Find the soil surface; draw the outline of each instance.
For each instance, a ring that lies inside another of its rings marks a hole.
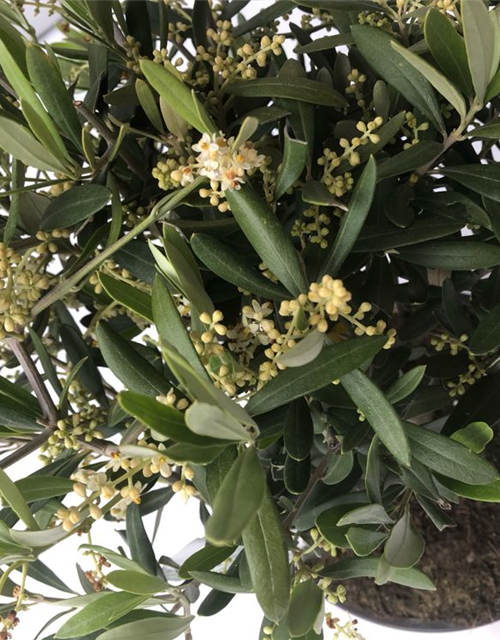
[[[363,578],[346,581],[347,599],[346,608],[354,613],[385,623],[415,627],[456,628],[474,627],[500,619],[500,504],[484,503],[462,500],[449,514],[458,523],[456,527],[439,532],[422,510],[415,510],[414,521],[426,541],[426,551],[417,566],[436,583],[437,591],[432,592],[409,589],[395,584],[378,586],[370,579]],[[486,456],[491,459],[493,453],[499,468],[500,434],[497,429],[494,441],[487,447]]]

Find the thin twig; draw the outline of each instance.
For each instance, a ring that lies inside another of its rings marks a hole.
[[[333,452],[330,449],[324,456],[313,473],[305,490],[300,496],[292,509],[283,522],[283,526],[285,530],[288,530],[300,513],[303,507],[316,485],[322,478],[326,470],[329,460],[329,459]]]
[[[0,468],[5,469],[11,466],[38,449],[42,445],[46,442],[52,433],[52,429],[48,428],[34,437],[28,442],[6,457],[0,460]]]
[[[91,111],[86,106],[83,102],[78,102],[76,106],[77,111],[82,114],[85,119],[92,125],[105,140],[111,148],[116,143],[117,137],[115,133]],[[148,178],[149,174],[145,168],[144,161],[122,146],[119,153],[131,169],[139,176],[144,179]]]
[[[55,429],[58,418],[58,412],[41,376],[32,360],[27,352],[23,343],[15,338],[8,338],[7,343],[19,362],[34,392],[37,397],[43,412],[44,417],[47,419],[51,427]]]

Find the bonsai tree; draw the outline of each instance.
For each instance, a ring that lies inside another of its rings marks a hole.
[[[51,598],[31,589],[29,577],[61,590],[67,611],[54,638],[167,639],[188,632],[200,584],[212,589],[195,609],[200,616],[216,615],[239,592],[254,592],[264,614],[261,638],[322,638],[325,602],[345,602],[349,578],[363,576],[416,589],[434,589],[432,581],[416,567],[426,544],[412,517],[424,512],[439,530],[454,524],[448,510],[462,498],[499,502],[498,472],[481,454],[500,415],[498,401],[500,329],[500,171],[496,163],[500,133],[500,13],[492,3],[475,0],[281,0],[273,4],[226,2],[50,0],[48,10],[60,13],[60,35],[52,44],[38,43],[20,0],[0,3],[0,178],[2,186],[0,327],[3,371],[0,381],[0,425],[4,454],[0,460],[2,596],[0,638],[10,638],[25,610]],[[161,537],[151,544],[142,520],[149,513],[166,514],[173,494],[198,503],[207,543],[180,566],[164,556]],[[78,558],[82,591],[77,597],[43,561],[43,553],[70,536],[86,533],[101,519],[122,533],[127,547],[107,549],[84,537]],[[9,467],[37,451],[38,461],[20,481],[12,482]],[[326,617],[334,632],[357,638],[355,626]]]

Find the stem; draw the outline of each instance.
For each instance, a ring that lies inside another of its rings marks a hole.
[[[8,578],[10,574],[11,573],[18,568],[21,563],[22,562],[16,561],[18,562],[14,562],[11,566],[6,569],[2,576],[0,580],[0,595],[1,595],[6,584]]]
[[[0,462],[0,468],[5,469],[18,462],[26,456],[40,448],[48,439],[52,433],[52,429],[48,428],[34,437],[28,442],[12,453],[4,458]]]
[[[316,485],[322,478],[327,467],[332,451],[328,451],[318,465],[313,473],[305,490],[300,496],[292,509],[283,522],[283,526],[285,530],[289,529],[301,511],[303,507]]]
[[[206,179],[200,176],[194,182],[173,194],[170,194],[158,202],[152,210],[150,214],[128,233],[123,236],[96,256],[85,265],[66,280],[63,281],[37,302],[32,309],[32,315],[35,316],[65,295],[84,278],[95,270],[106,260],[154,223],[164,217],[169,211],[182,202],[185,197],[194,190],[198,188]]]
[[[78,104],[76,108],[84,117],[98,132],[106,141],[109,146],[113,147],[117,141],[117,137],[114,132],[110,129],[86,107],[86,106],[83,102]],[[146,169],[143,161],[128,150],[122,147],[120,151],[120,154],[131,169],[142,178],[145,179],[149,177],[149,173]]]
[[[44,417],[49,421],[51,427],[55,428],[58,418],[58,412],[49,394],[42,378],[35,365],[27,352],[23,343],[13,338],[8,338],[7,342],[9,346],[19,362],[29,382],[37,397],[43,412]]]
[[[22,608],[22,604],[24,597],[25,584],[27,575],[28,567],[28,563],[24,562],[22,565],[22,571],[20,589],[17,601],[15,608],[16,612]]]

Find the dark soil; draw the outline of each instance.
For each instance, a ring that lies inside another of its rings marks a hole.
[[[346,581],[347,599],[347,608],[353,612],[384,623],[401,624],[408,626],[464,628],[474,627],[500,619],[500,504],[483,503],[463,500],[449,513],[456,523],[456,527],[439,532],[426,515],[421,511],[415,511],[415,523],[426,541],[426,550],[418,566],[436,585],[437,591],[432,592],[409,589],[395,584],[378,586],[370,579],[365,578]],[[497,430],[495,439],[487,449],[487,458],[495,454],[497,469],[500,461],[499,449],[500,434]]]

